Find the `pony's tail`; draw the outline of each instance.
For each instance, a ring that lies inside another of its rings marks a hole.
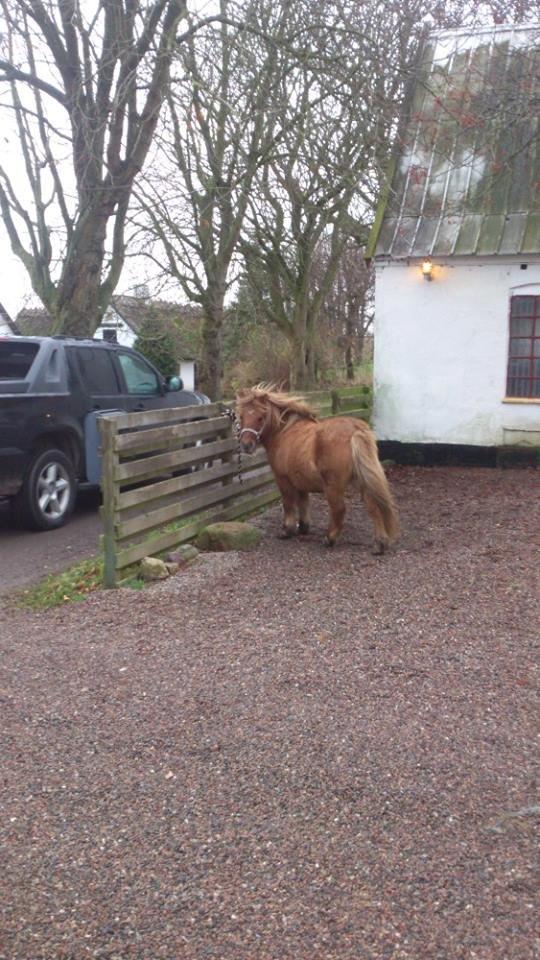
[[[354,478],[361,491],[367,493],[375,502],[379,508],[388,542],[392,542],[397,536],[399,532],[399,524],[397,510],[383,469],[379,461],[376,441],[370,430],[365,432],[358,430],[351,436],[351,449]]]

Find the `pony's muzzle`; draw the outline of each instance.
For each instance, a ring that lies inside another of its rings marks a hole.
[[[239,439],[240,446],[243,452],[249,454],[253,453],[260,438],[260,432],[257,431],[251,428],[244,428],[240,430]]]
[[[254,439],[240,439],[240,445],[242,452],[248,454],[252,454],[255,450],[258,442]]]

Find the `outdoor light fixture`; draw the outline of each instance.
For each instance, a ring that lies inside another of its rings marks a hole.
[[[425,280],[432,281],[433,277],[432,273],[433,265],[431,259],[427,256],[422,262],[422,274]]]

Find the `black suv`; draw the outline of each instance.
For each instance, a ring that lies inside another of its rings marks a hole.
[[[17,518],[30,528],[45,530],[62,526],[73,510],[78,481],[98,485],[100,478],[97,419],[105,411],[133,411],[209,403],[208,398],[201,394],[184,390],[180,377],[164,378],[152,364],[134,350],[107,341],[61,337],[10,337],[0,337],[0,497],[10,497]]]

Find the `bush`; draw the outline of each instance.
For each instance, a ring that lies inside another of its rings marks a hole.
[[[162,320],[150,316],[142,322],[139,334],[134,344],[134,348],[142,354],[166,377],[178,374],[179,364],[179,358],[173,334],[168,331]]]

